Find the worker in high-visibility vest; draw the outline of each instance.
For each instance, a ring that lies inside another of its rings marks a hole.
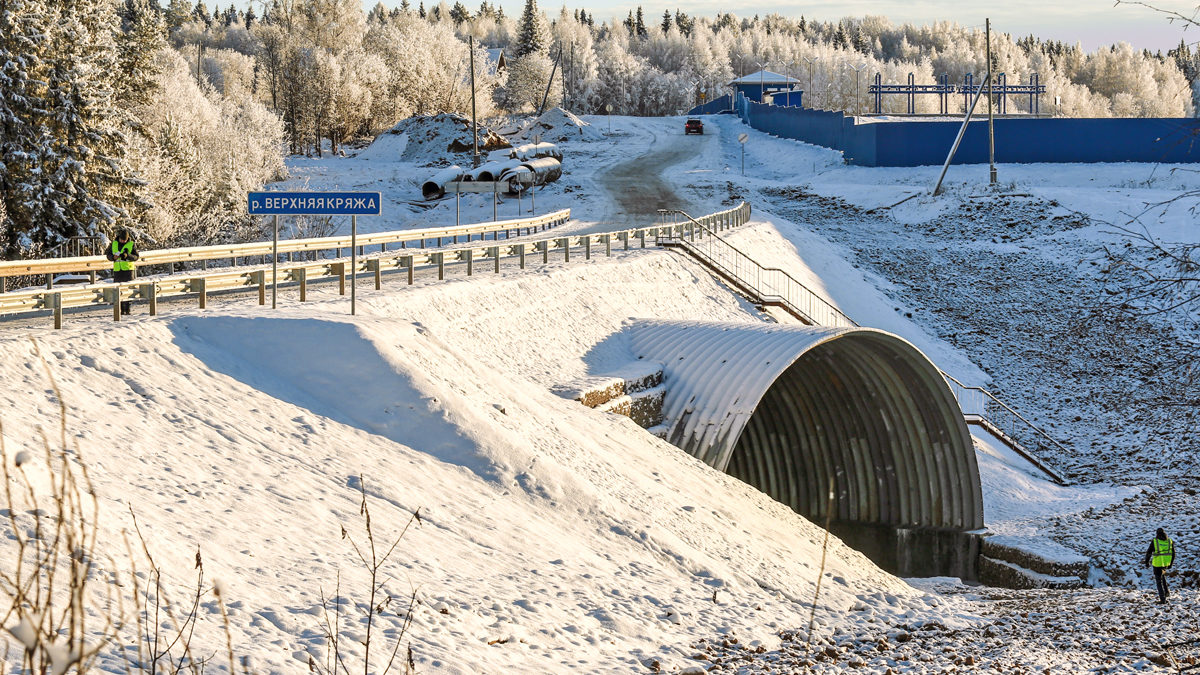
[[[118,283],[132,281],[134,277],[134,262],[138,260],[140,256],[128,230],[123,228],[118,231],[116,239],[112,241],[106,254],[107,259],[113,262],[113,281]],[[131,301],[121,301],[121,314],[126,315],[130,314]]]
[[[1153,566],[1153,570],[1160,604],[1165,603],[1169,593],[1164,575],[1165,571],[1173,565],[1175,554],[1175,549],[1173,541],[1167,537],[1163,528],[1158,528],[1155,537],[1150,544],[1144,556],[1144,566]]]

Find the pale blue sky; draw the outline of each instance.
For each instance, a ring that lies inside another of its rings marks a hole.
[[[764,0],[703,0],[643,2],[626,0],[575,1],[567,0],[568,9],[584,7],[599,21],[626,14],[640,4],[648,21],[659,21],[664,9],[680,9],[692,15],[714,16],[718,12],[730,11],[739,16],[776,13],[797,18],[802,15],[826,21],[848,16],[884,15],[896,23],[910,22],[924,24],[939,20],[951,20],[963,25],[982,27],[986,18],[991,17],[994,30],[1020,35],[1031,34],[1072,43],[1079,41],[1089,50],[1123,40],[1138,48],[1167,49],[1178,45],[1181,38],[1193,44],[1200,40],[1200,26],[1193,26],[1185,32],[1180,23],[1169,24],[1166,16],[1143,6],[1128,4],[1114,5],[1114,0],[1001,0],[987,3],[976,0],[786,0],[775,2]],[[1157,7],[1193,17],[1200,0],[1146,0]],[[520,16],[524,0],[503,0],[498,2],[509,16]],[[561,0],[539,0],[539,8],[553,16],[563,4]],[[477,8],[478,0],[462,0],[473,10]],[[436,4],[436,0],[427,0],[426,5]]]

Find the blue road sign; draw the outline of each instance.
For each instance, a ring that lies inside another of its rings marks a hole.
[[[248,210],[251,215],[381,215],[381,196],[379,192],[249,192],[248,197]]]

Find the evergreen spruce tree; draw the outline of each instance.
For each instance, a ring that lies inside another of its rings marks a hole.
[[[839,24],[833,37],[832,45],[837,48],[845,49],[849,47],[849,43],[843,26]]]
[[[48,46],[49,9],[37,0],[0,0],[0,130],[0,231],[5,257],[14,257],[29,243],[36,221],[36,211],[32,206],[39,188],[37,158],[47,133],[42,125],[48,110],[39,93],[40,66]]]
[[[635,34],[635,24],[632,10],[630,10],[628,16],[623,22],[623,24],[627,30],[630,37],[633,37]]]
[[[519,26],[519,30],[515,55],[518,58],[534,53],[546,53],[548,47],[541,20],[540,13],[537,8],[536,0],[526,0],[524,11]]]
[[[154,0],[126,0],[122,18],[122,29],[117,38],[117,53],[118,67],[115,85],[115,100],[123,108],[144,104],[150,100],[156,87],[156,77],[159,72],[159,51],[166,46],[166,23]]]
[[[124,117],[116,107],[115,84],[119,69],[115,34],[120,30],[113,0],[57,0],[58,9],[44,61],[48,136],[41,145],[38,158],[43,178],[32,204],[38,226],[31,234],[35,242],[53,246],[72,236],[91,235],[111,228],[118,220],[135,221],[148,205],[138,195],[144,184],[132,177],[124,158],[126,142],[120,126]]]
[[[419,4],[418,13],[418,17],[424,19],[428,17],[423,4],[423,0]]]
[[[457,0],[449,13],[456,26],[459,26],[470,18],[470,13],[460,0]]]
[[[192,11],[192,18],[203,23],[207,27],[211,27],[212,23],[212,18],[203,0],[199,0]]]
[[[648,34],[645,24],[642,7],[639,5],[636,12],[635,27],[636,35],[640,38],[646,38]]]
[[[664,34],[669,31],[673,23],[671,15],[669,10],[664,10],[664,13],[661,26],[661,29]]]
[[[187,0],[170,0],[166,10],[166,22],[169,33],[173,33],[179,29],[182,25],[191,19],[192,13],[192,7]]]
[[[256,22],[257,18],[252,5],[248,7],[248,8],[244,16],[244,25],[247,30],[251,29]]]

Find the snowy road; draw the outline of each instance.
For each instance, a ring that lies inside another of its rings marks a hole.
[[[664,178],[664,173],[671,168],[698,158],[707,144],[713,142],[711,130],[709,135],[689,136],[683,134],[682,124],[673,124],[674,119],[637,120],[634,137],[620,143],[619,147],[629,151],[628,158],[597,174],[597,183],[608,191],[615,206],[608,219],[610,223],[622,225],[645,224],[656,219],[658,209],[694,210],[691,202]]]

